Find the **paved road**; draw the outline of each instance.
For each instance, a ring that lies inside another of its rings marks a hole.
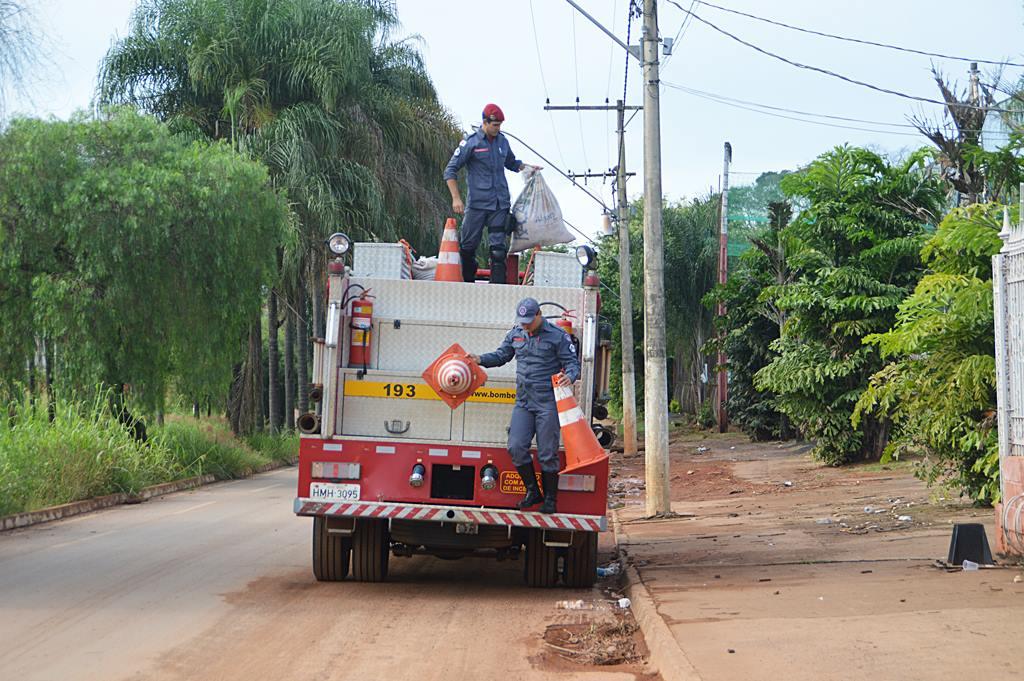
[[[310,521],[291,514],[295,468],[275,472],[35,527],[0,534],[0,681],[71,681],[133,679],[274,679],[444,680],[461,679],[634,679],[634,674],[560,669],[538,660],[545,626],[560,618],[553,605],[557,598],[592,596],[588,593],[526,589],[521,582],[521,563],[478,560],[443,561],[427,557],[392,559],[392,581],[384,584],[316,583],[310,571]]]

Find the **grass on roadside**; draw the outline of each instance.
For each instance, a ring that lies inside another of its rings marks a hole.
[[[173,417],[162,427],[149,427],[149,442],[139,443],[113,418],[102,398],[90,403],[61,403],[56,406],[54,422],[49,422],[45,405],[32,406],[27,402],[10,405],[5,418],[0,419],[0,516],[121,492],[134,493],[149,485],[206,474],[225,479],[246,476],[262,464],[290,461],[298,454],[298,437],[294,435],[258,435],[242,440],[233,437],[226,425],[216,420]]]

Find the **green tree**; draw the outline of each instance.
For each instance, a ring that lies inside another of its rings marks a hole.
[[[159,409],[172,382],[189,395],[224,391],[241,350],[239,341],[260,304],[261,289],[273,273],[273,251],[286,225],[287,207],[269,184],[266,169],[220,144],[187,141],[151,118],[119,110],[103,121],[77,117],[68,122],[15,119],[0,137],[0,331],[0,379],[8,385],[24,379],[26,361],[36,352],[36,339],[44,339],[53,352],[59,387],[78,393],[98,387],[119,396],[127,385],[135,402],[150,410]]]
[[[664,207],[666,325],[668,349],[673,358],[672,393],[666,400],[677,399],[685,412],[695,413],[707,397],[703,376],[707,360],[703,347],[712,334],[712,312],[703,305],[702,299],[714,286],[717,275],[717,220],[718,198],[713,195]],[[602,315],[614,323],[613,339],[615,348],[610,383],[613,405],[621,405],[621,333],[619,325],[618,286],[618,244],[613,236],[602,241],[599,251],[599,276],[613,294],[603,297]],[[634,307],[634,354],[643,345],[643,306],[636,301],[643,301],[643,245],[642,238],[643,210],[641,202],[636,202],[631,211],[630,229],[632,258],[631,273]],[[635,363],[638,406],[643,405],[643,362],[641,354]]]
[[[304,367],[311,329],[321,336],[323,324],[324,238],[333,231],[344,231],[357,240],[386,241],[406,237],[417,249],[436,249],[443,217],[450,208],[439,174],[459,136],[450,115],[440,104],[413,39],[392,40],[397,21],[393,3],[379,0],[143,0],[134,14],[128,35],[114,44],[103,62],[100,87],[102,101],[132,104],[169,122],[174,128],[210,138],[230,140],[235,147],[267,164],[273,183],[287,195],[298,234],[294,247],[283,254],[281,276],[268,295],[268,307],[275,313],[277,290],[285,294],[285,306],[294,312],[298,361],[297,391],[302,405],[308,379]],[[259,339],[253,338],[247,363],[239,369],[239,394],[260,390]],[[275,357],[279,318],[268,319],[269,354]],[[232,423],[261,425],[261,414],[236,415]],[[269,386],[276,386],[276,363],[271,363]],[[306,300],[312,301],[313,323],[307,322]]]
[[[788,230],[804,243],[796,269],[798,280],[772,288],[766,296],[786,317],[781,336],[771,347],[779,355],[755,375],[755,387],[777,395],[776,404],[809,437],[816,440],[815,455],[829,464],[839,464],[859,458],[880,456],[887,443],[890,424],[887,418],[865,418],[853,429],[850,421],[855,403],[882,362],[876,347],[862,344],[865,336],[890,330],[899,304],[921,277],[920,249],[929,224],[936,224],[942,198],[941,185],[925,168],[922,154],[915,154],[902,166],[893,166],[866,149],[839,147],[820,156],[805,169],[786,177],[781,185],[788,195],[807,204]]]
[[[1002,206],[994,204],[976,204],[952,210],[923,248],[922,257],[931,270],[900,305],[895,326],[888,332],[866,336],[864,342],[876,347],[891,362],[872,376],[869,387],[860,397],[853,415],[855,424],[867,415],[892,419],[896,426],[893,438],[886,449],[886,457],[908,452],[926,454],[920,471],[929,482],[940,480],[979,501],[992,502],[998,498],[998,441],[995,420],[995,372],[991,257],[1001,249]]]
[[[787,202],[772,202],[768,208],[768,224],[752,232],[749,241],[754,247],[738,258],[724,286],[719,286],[704,299],[709,308],[715,308],[719,302],[725,306],[725,316],[716,319],[716,328],[720,335],[709,343],[709,352],[723,351],[726,355],[729,380],[727,408],[730,421],[741,427],[754,441],[791,436],[787,418],[776,407],[774,394],[757,390],[753,377],[776,357],[771,344],[779,338],[786,314],[773,303],[771,292],[794,281],[793,262],[799,255],[802,245],[798,239],[786,229],[792,216],[792,209]]]

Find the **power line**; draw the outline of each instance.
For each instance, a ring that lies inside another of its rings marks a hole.
[[[691,89],[676,85],[663,79],[662,84],[668,87],[684,92],[688,94],[731,107],[745,110],[765,115],[799,122],[827,127],[860,131],[891,135],[917,137],[918,133],[903,132],[892,130],[883,130],[838,124],[806,119],[759,109],[753,107],[726,101],[716,96],[701,94]]]
[[[592,193],[582,185],[577,182],[569,175],[535,149],[522,139],[506,130],[502,130],[502,134],[519,142],[547,164],[571,183],[586,194],[601,206],[605,212],[610,212],[610,210],[603,200]]]
[[[821,67],[800,63],[787,58],[742,39],[694,13],[687,10],[674,0],[667,1],[695,19],[719,33],[759,53],[800,69],[809,70],[833,77],[849,83],[857,85],[879,92],[915,101],[940,105],[945,107],[949,104],[942,100],[933,99],[909,94],[875,85],[849,77]],[[972,105],[964,103],[959,105],[964,108],[983,109],[994,112],[1006,112],[1001,109],[996,109],[981,105]]]
[[[543,61],[541,54],[533,4],[533,0],[530,0],[530,11],[533,34],[536,52],[541,79],[546,99],[548,98],[548,90],[544,74]],[[559,139],[555,126],[553,117],[548,113],[549,121],[560,160],[565,164],[564,157],[560,146]]]
[[[699,90],[680,85],[667,82],[663,80],[662,82],[671,87],[687,92],[696,96],[706,97],[727,102],[752,106],[792,114],[873,125],[917,129],[913,124],[905,123],[894,123],[826,114],[803,111],[734,98],[709,92]]]
[[[575,88],[576,102],[579,103],[578,51],[576,36],[576,31],[575,12],[571,12],[571,20],[573,44],[573,53]],[[586,145],[581,114],[577,110],[578,124],[578,129],[585,166],[589,168],[590,165],[586,149]]]
[[[680,41],[685,34],[690,25],[692,25],[690,14],[687,14],[673,39],[673,45],[679,45]],[[663,60],[662,69],[664,71],[675,53],[674,51]],[[689,11],[692,11],[698,0],[692,0]]]
[[[1024,67],[1024,63],[1005,61],[989,60],[952,55],[915,49],[891,44],[828,33],[788,24],[745,12],[721,6],[701,0],[693,0],[696,3],[725,12],[745,17],[791,30],[827,38],[925,56],[967,62],[988,64],[1001,66]]]

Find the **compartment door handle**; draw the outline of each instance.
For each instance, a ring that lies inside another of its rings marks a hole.
[[[386,431],[391,434],[404,434],[410,429],[411,421],[406,421],[403,428],[402,421],[397,419],[390,421],[385,421],[384,426]]]

